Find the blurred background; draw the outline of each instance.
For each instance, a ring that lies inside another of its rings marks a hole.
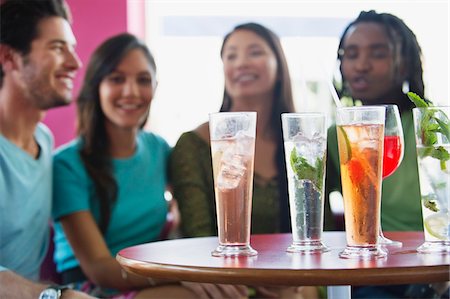
[[[331,122],[334,115],[334,106],[328,85],[331,80],[339,78],[336,54],[340,36],[347,24],[357,17],[360,11],[373,9],[379,12],[391,13],[403,19],[416,35],[422,48],[426,97],[438,104],[449,105],[449,4],[448,0],[430,1],[372,1],[362,0],[356,1],[242,0],[67,0],[73,14],[73,29],[78,41],[77,51],[85,66],[96,46],[109,36],[126,31],[133,33],[146,41],[155,56],[158,69],[158,88],[151,108],[151,112],[146,128],[163,136],[173,146],[182,132],[193,129],[208,119],[208,114],[219,110],[223,93],[223,76],[220,49],[223,36],[238,24],[251,21],[263,24],[279,35],[287,57],[292,80],[295,104],[298,111],[321,111],[327,113]],[[71,140],[75,135],[75,110],[73,104],[68,107],[54,109],[48,113],[45,121],[54,133],[57,146]],[[75,95],[78,91],[84,72],[84,66],[77,76]]]

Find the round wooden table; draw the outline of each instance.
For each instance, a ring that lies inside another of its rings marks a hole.
[[[400,284],[444,282],[450,279],[450,255],[419,254],[416,250],[424,241],[422,232],[385,232],[389,239],[403,241],[403,247],[386,247],[389,253],[386,258],[370,260],[342,259],[337,255],[344,249],[346,242],[344,232],[324,232],[322,241],[332,249],[325,253],[308,255],[285,252],[291,241],[291,234],[252,235],[251,240],[252,247],[259,252],[255,257],[221,258],[211,256],[211,252],[218,244],[218,237],[189,238],[155,242],[127,248],[120,251],[116,258],[126,271],[148,277],[172,279],[185,281],[255,285],[308,285],[312,286],[325,285],[334,286]]]

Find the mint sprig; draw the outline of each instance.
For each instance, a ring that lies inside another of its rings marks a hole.
[[[421,108],[430,107],[430,103],[432,107],[432,103],[429,101],[425,101],[427,100],[423,99],[418,95],[412,92],[408,92],[407,95],[412,102],[417,106],[415,107]]]
[[[450,141],[450,121],[446,114],[438,109],[428,109],[422,114],[422,118],[420,121],[421,132],[420,132],[424,145],[429,146],[434,146],[438,141],[437,133],[444,135]],[[440,160],[440,166],[441,170],[446,170],[446,161],[450,160],[450,155],[444,147],[440,146],[436,146],[434,147],[425,149],[419,153],[421,157],[429,156],[434,158]],[[412,102],[419,108],[430,108],[435,107],[431,101],[423,99],[418,95],[412,92],[408,92],[407,95]],[[440,117],[436,115],[439,110],[440,112]]]
[[[311,180],[318,190],[322,190],[323,182],[322,178],[323,176],[323,165],[324,167],[323,157],[322,159],[318,157],[315,162],[314,166],[310,165],[307,160],[303,157],[297,154],[296,148],[294,147],[290,155],[290,165],[298,179]]]

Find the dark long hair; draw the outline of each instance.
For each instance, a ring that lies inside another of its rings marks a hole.
[[[394,53],[400,53],[400,55],[394,55],[394,58],[401,61],[394,61],[394,65],[402,65],[405,69],[405,75],[401,74],[400,69],[395,70],[397,94],[402,94],[402,83],[406,81],[409,85],[409,90],[414,92],[423,98],[424,94],[423,71],[421,58],[422,52],[415,35],[407,25],[400,18],[388,13],[378,13],[373,10],[369,11],[362,11],[356,19],[347,26],[343,33],[339,43],[338,54],[338,60],[342,63],[342,50],[344,46],[344,41],[348,31],[353,26],[359,23],[366,22],[370,22],[379,24],[384,27],[388,38],[394,50]],[[345,77],[342,77],[342,87],[338,91],[341,96],[351,96],[346,87]],[[413,108],[413,103],[405,98],[405,102],[401,102],[402,110]]]
[[[78,122],[77,126],[82,145],[80,151],[81,158],[88,173],[93,181],[95,188],[95,194],[92,195],[99,200],[100,212],[100,221],[99,226],[101,231],[105,233],[108,226],[111,212],[111,208],[115,201],[118,193],[118,187],[112,172],[112,164],[110,152],[110,141],[105,126],[105,116],[100,105],[100,100],[99,87],[103,79],[115,70],[126,54],[135,49],[140,49],[145,55],[149,63],[156,73],[156,67],[154,59],[146,45],[131,34],[123,33],[110,38],[101,44],[94,52],[89,62],[79,96],[77,102]]]
[[[278,67],[277,72],[277,78],[273,93],[273,105],[272,114],[270,120],[270,125],[274,132],[277,144],[276,155],[276,162],[278,173],[279,199],[280,209],[280,228],[282,232],[290,232],[290,219],[288,203],[288,195],[286,169],[284,153],[284,148],[282,136],[281,113],[290,112],[294,112],[294,108],[290,76],[286,60],[281,44],[280,40],[276,34],[269,29],[257,23],[245,23],[237,26],[229,33],[224,38],[220,54],[222,56],[224,47],[227,41],[232,34],[239,30],[245,30],[253,32],[264,40],[272,50],[275,55]],[[230,111],[232,107],[232,100],[225,87],[224,92],[222,105],[219,111],[224,112]]]

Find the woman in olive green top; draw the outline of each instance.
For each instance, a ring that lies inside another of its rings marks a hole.
[[[294,112],[290,80],[286,60],[278,37],[270,30],[258,24],[248,23],[237,26],[225,37],[222,45],[221,56],[223,62],[225,85],[223,102],[220,111],[257,111],[257,126],[254,173],[254,184],[251,233],[265,233],[290,232],[290,223],[287,193],[287,188],[280,116],[282,112]],[[178,201],[182,220],[181,225],[182,234],[189,237],[217,235],[215,200],[210,148],[208,123],[204,123],[194,130],[183,134],[179,139],[172,153],[170,164],[170,171],[175,197]]]
[[[290,221],[288,203],[286,171],[285,167],[281,123],[281,112],[294,112],[290,79],[286,61],[279,39],[272,31],[258,24],[247,23],[235,27],[224,39],[221,51],[225,82],[224,97],[220,111],[257,111],[257,120],[254,171],[254,184],[252,205],[251,228],[252,234],[265,233],[290,232]],[[170,161],[170,173],[175,197],[178,201],[181,215],[181,230],[183,235],[191,237],[217,235],[215,200],[209,136],[209,125],[205,122],[193,131],[182,134],[173,150]],[[256,287],[257,298],[318,298],[317,287]]]

